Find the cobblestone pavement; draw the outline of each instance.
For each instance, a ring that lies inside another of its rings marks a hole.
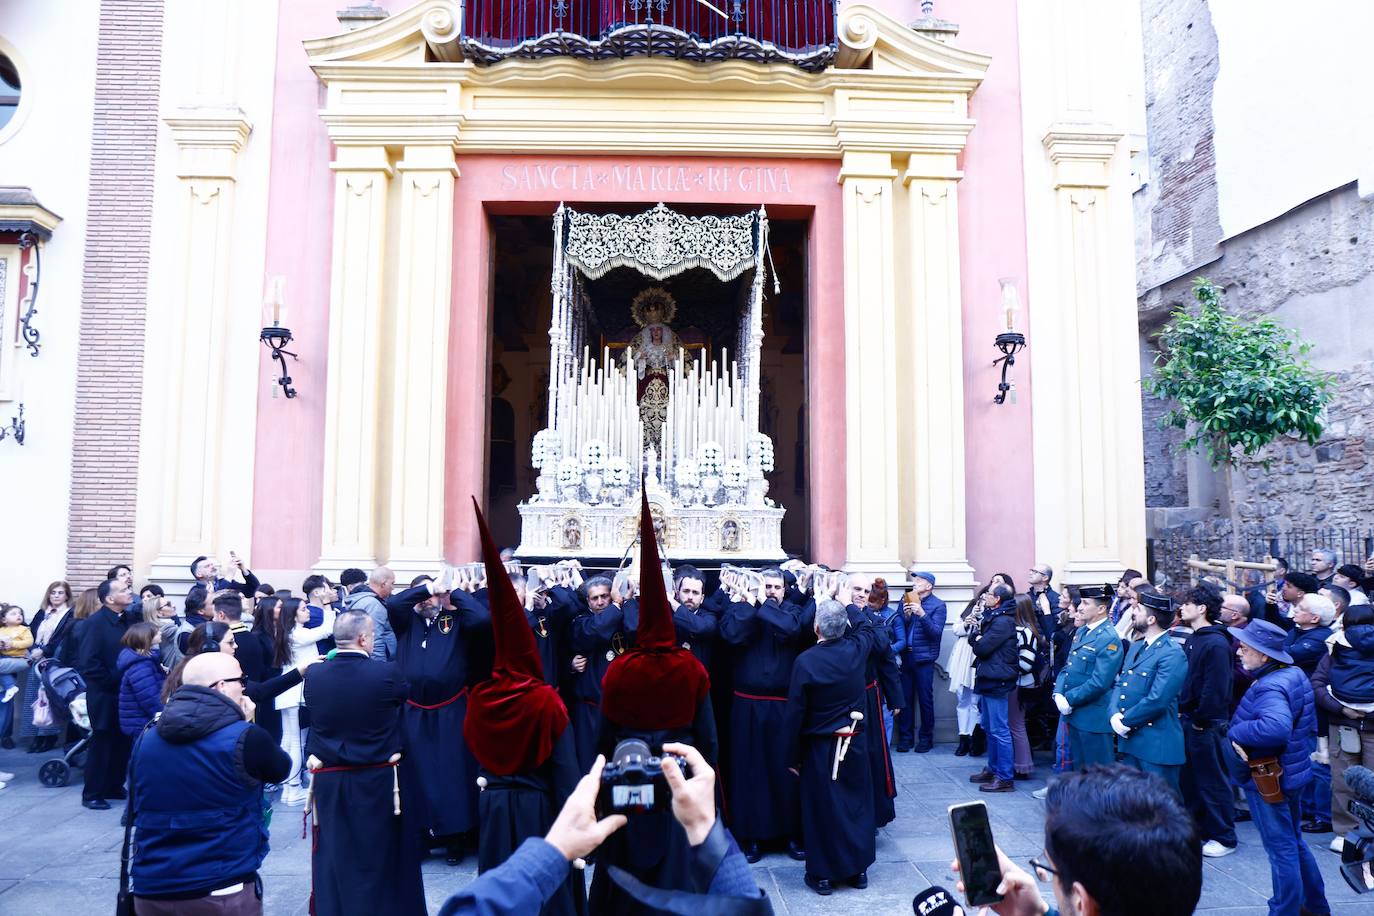
[[[948,865],[952,852],[945,809],[950,803],[982,797],[989,802],[995,838],[1019,862],[1042,851],[1042,804],[1030,796],[1041,780],[1018,783],[1015,794],[984,796],[966,781],[982,761],[954,757],[950,745],[940,745],[931,754],[895,754],[899,791],[896,821],[882,830],[868,890],[838,889],[830,898],[815,897],[802,883],[803,865],[780,854],[767,855],[754,869],[779,914],[854,912],[908,914],[912,895],[933,883],[954,887]],[[37,782],[37,759],[20,751],[0,751],[0,768],[19,775],[0,795],[0,913],[28,916],[68,916],[109,911],[115,898],[122,836],[118,808],[102,813],[81,808],[79,783],[62,789],[45,788]],[[1263,916],[1270,887],[1268,865],[1252,824],[1238,824],[1241,846],[1235,855],[1207,862],[1200,911],[1217,916]],[[301,810],[277,807],[272,826],[272,849],[262,870],[266,887],[266,912],[275,916],[306,914],[309,883],[308,845],[301,839]],[[1311,841],[1325,878],[1332,911],[1343,916],[1374,916],[1374,895],[1360,899],[1347,887],[1337,871],[1338,857],[1325,848],[1331,837],[1324,834]],[[424,862],[424,882],[432,913],[445,898],[475,876],[475,860],[470,856],[460,867],[448,867],[441,858]],[[1036,758],[1043,774],[1048,772],[1047,760]]]

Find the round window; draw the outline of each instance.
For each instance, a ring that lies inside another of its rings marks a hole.
[[[0,129],[6,127],[14,117],[19,107],[21,92],[21,82],[17,67],[10,57],[0,51]]]

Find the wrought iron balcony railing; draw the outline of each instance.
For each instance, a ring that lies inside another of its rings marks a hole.
[[[814,73],[829,67],[835,56],[837,0],[465,0],[462,45],[466,59],[488,65],[511,57],[534,58],[566,56],[597,60],[639,56],[661,56],[700,62],[740,59],[762,62],[785,62]]]

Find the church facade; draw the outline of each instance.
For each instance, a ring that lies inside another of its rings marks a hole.
[[[536,494],[535,438],[549,413],[554,216],[560,209],[632,215],[660,206],[692,218],[765,211],[774,231],[756,269],[763,297],[755,409],[777,455],[766,497],[786,511],[781,545],[812,560],[902,580],[911,563],[936,573],[942,595],[961,599],[990,574],[1048,561],[1064,582],[1099,582],[1144,563],[1144,509],[1131,200],[1139,99],[1139,20],[1111,4],[982,2],[789,3],[807,34],[737,4],[547,4],[438,0],[337,9],[338,1],[151,3],[104,3],[95,46],[90,189],[72,231],[51,227],[40,307],[64,312],[47,338],[50,384],[20,386],[30,358],[5,352],[17,380],[0,390],[0,420],[26,400],[27,442],[0,442],[1,491],[34,525],[10,528],[0,554],[14,560],[15,601],[65,573],[77,588],[95,584],[112,562],[131,559],[137,579],[183,590],[193,557],[236,550],[265,581],[292,588],[308,573],[388,563],[404,578],[478,556],[468,507],[475,496],[519,535],[517,504]],[[116,242],[99,193],[102,170],[128,166],[108,117],[122,102],[98,86],[122,47],[155,68],[127,67],[125,90],[148,87],[135,112],[147,122],[132,151],[147,168],[119,186],[141,203],[119,214],[142,239],[111,269],[91,252]],[[736,347],[734,286],[680,278],[669,281],[676,317],[661,325],[672,340],[725,361]],[[635,346],[630,301],[653,284],[588,278],[587,354]],[[610,6],[657,12],[673,42],[647,28],[623,29]],[[28,184],[38,202],[57,198],[58,175],[38,174]],[[94,361],[117,344],[136,383]],[[747,543],[739,520],[722,516],[722,550]],[[157,46],[127,40],[130,16],[157,30]],[[740,14],[710,42],[702,18]],[[105,274],[125,277],[101,300]]]

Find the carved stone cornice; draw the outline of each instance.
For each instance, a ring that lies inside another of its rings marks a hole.
[[[177,171],[178,177],[185,178],[235,179],[237,155],[252,132],[252,126],[242,111],[236,108],[195,108],[178,110],[176,114],[163,118],[180,152]]]
[[[1111,184],[1110,165],[1125,134],[1097,125],[1056,125],[1045,135],[1042,142],[1055,169],[1055,187],[1083,187],[1106,188]]]

